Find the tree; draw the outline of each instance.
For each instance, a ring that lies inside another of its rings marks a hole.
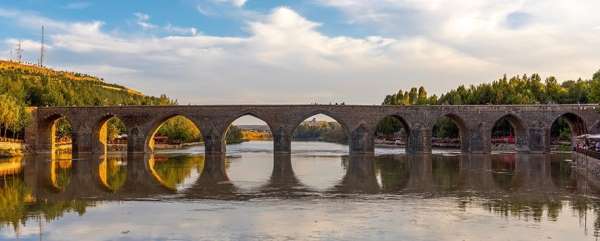
[[[417,102],[416,104],[420,105],[424,105],[428,104],[428,97],[427,92],[423,86],[422,86],[418,89],[418,93]]]

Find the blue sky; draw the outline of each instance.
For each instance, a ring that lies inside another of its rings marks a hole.
[[[23,42],[26,61],[36,61],[39,45],[40,25],[45,24],[47,32],[47,66],[94,74],[114,83],[123,84],[153,95],[166,94],[183,104],[320,103],[343,102],[351,104],[379,104],[385,95],[403,89],[423,85],[432,93],[438,94],[462,84],[473,84],[491,81],[505,74],[539,73],[544,76],[553,75],[561,79],[589,78],[600,66],[600,16],[593,10],[600,9],[600,0],[581,0],[575,4],[567,0],[495,0],[481,1],[459,0],[324,0],[289,1],[223,0],[87,1],[21,0],[0,2],[0,58],[11,58],[11,52],[19,41]]]

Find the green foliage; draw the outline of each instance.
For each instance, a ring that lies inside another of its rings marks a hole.
[[[157,136],[166,136],[171,143],[181,143],[198,142],[202,139],[200,131],[196,125],[190,120],[182,116],[176,116],[166,121],[157,132]]]
[[[116,139],[119,135],[127,134],[127,130],[125,124],[118,118],[114,118],[114,117],[110,119],[109,119],[107,123],[107,136],[108,140],[112,140]]]
[[[437,121],[433,128],[433,137],[444,138],[459,138],[459,131],[458,127],[454,122],[454,121],[447,117],[443,117],[438,120]]]
[[[462,85],[439,96],[428,96],[426,90],[422,87],[418,88],[412,88],[408,91],[400,90],[394,94],[385,96],[383,105],[481,105],[492,104],[496,105],[505,104],[557,104],[596,103],[600,102],[600,69],[593,76],[591,80],[568,80],[561,83],[554,77],[548,77],[543,82],[539,74],[515,76],[508,79],[506,75],[499,79],[490,83],[484,83],[477,85],[466,86]],[[458,128],[449,120],[438,121],[433,131],[433,137],[447,137],[458,136]],[[401,126],[397,125],[393,120],[385,118],[377,128],[378,132],[386,134],[397,132]],[[569,126],[561,122],[556,131],[553,130],[552,136],[565,140]],[[499,129],[510,128],[508,122],[502,122]],[[497,136],[502,134],[496,131]]]
[[[190,176],[195,168],[198,173],[202,173],[204,166],[204,156],[197,156],[183,155],[181,156],[177,156],[169,157],[168,159],[159,161],[154,161],[152,167],[165,185],[170,188],[175,189],[186,180]]]
[[[106,83],[101,79],[83,74],[59,71],[6,61],[0,61],[0,124],[4,137],[9,131],[15,137],[17,133],[21,133],[30,118],[25,110],[24,106],[102,106],[125,105],[170,105],[177,103],[162,95],[158,97],[144,96],[138,92],[119,85]],[[59,125],[58,130],[66,129]]]
[[[318,122],[304,122],[299,125],[295,130],[293,134],[293,139],[298,140],[324,141],[328,142],[345,143],[347,142],[347,137],[344,129],[339,123],[335,122],[327,122],[322,121]]]
[[[72,127],[71,125],[66,118],[61,118],[56,121],[55,125],[56,129],[56,140],[58,141],[63,140],[67,141],[70,140],[72,132]]]
[[[388,139],[393,137],[394,134],[400,132],[400,136],[406,137],[407,134],[404,123],[399,119],[395,117],[389,116],[381,120],[378,124],[376,128],[376,134],[379,136],[383,136]]]
[[[0,94],[0,128],[2,137],[7,137],[7,132],[10,131],[13,135],[13,139],[19,131],[27,125],[30,119],[29,115],[23,106],[19,105],[18,101],[13,97],[9,95],[5,94]]]
[[[236,126],[232,125],[231,125],[228,130],[226,136],[226,143],[229,144],[236,144],[240,143],[244,141],[242,132],[240,128]]]

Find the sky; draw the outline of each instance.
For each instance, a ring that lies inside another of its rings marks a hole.
[[[46,27],[46,65],[55,68],[92,74],[103,78],[108,82],[121,84],[152,95],[165,94],[183,104],[302,104],[316,103],[381,104],[385,95],[415,86],[424,86],[432,94],[439,94],[463,84],[467,85],[491,81],[504,75],[540,73],[543,77],[551,75],[563,80],[591,77],[600,67],[600,0],[513,0],[314,0],[298,1],[238,0],[174,0],[132,1],[2,0],[0,4],[0,58],[9,58],[18,41],[23,41],[24,59],[35,63],[38,56],[41,24]]]

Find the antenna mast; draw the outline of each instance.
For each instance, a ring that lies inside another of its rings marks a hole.
[[[41,42],[40,53],[39,66],[42,67],[43,67],[44,54],[45,50],[44,45],[44,26],[42,25],[41,31],[42,29]]]
[[[16,54],[16,59],[20,64],[22,61],[22,55],[23,51],[22,46],[22,40],[19,40],[16,51],[15,50]]]

